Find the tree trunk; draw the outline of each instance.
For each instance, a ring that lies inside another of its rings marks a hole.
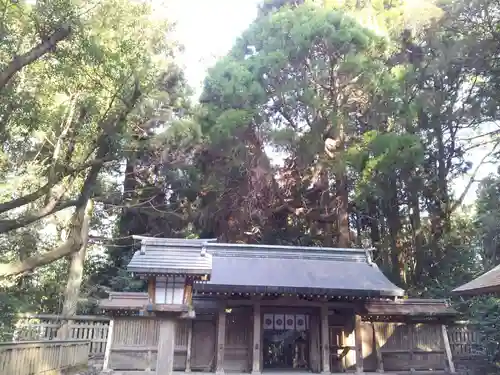
[[[420,181],[414,177],[410,177],[408,184],[408,204],[410,211],[409,215],[413,242],[413,256],[414,260],[413,279],[415,285],[418,285],[421,279],[424,268],[425,259],[425,255],[423,246],[424,242],[424,237],[422,233],[419,193]]]
[[[396,284],[400,284],[405,281],[405,274],[404,265],[402,262],[403,256],[402,249],[399,243],[398,239],[401,227],[401,223],[399,209],[399,205],[397,193],[397,181],[393,178],[386,187],[387,195],[385,203],[385,215],[387,219],[388,229],[389,235],[391,267],[392,269],[393,280]]]
[[[89,199],[85,212],[81,233],[82,243],[79,251],[74,253],[70,257],[70,262],[68,278],[64,295],[64,300],[62,312],[62,316],[73,316],[77,314],[78,303],[83,276],[85,258],[88,242],[90,221],[92,216],[93,208],[93,201]],[[61,339],[69,339],[70,330],[69,329],[70,321],[66,321],[61,328],[57,335]]]
[[[381,244],[381,239],[378,216],[377,203],[373,197],[368,197],[367,200],[368,211],[370,231],[370,238],[373,246],[379,248]]]
[[[340,172],[336,179],[336,190],[337,212],[337,227],[338,229],[337,246],[342,248],[346,248],[350,247],[350,238],[349,215],[348,196],[347,177],[344,171]]]

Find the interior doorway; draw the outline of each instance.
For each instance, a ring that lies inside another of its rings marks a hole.
[[[303,314],[264,314],[263,341],[263,369],[286,370],[300,370],[304,371],[309,369],[309,329],[307,316]]]

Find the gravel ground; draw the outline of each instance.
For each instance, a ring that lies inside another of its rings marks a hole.
[[[89,362],[88,366],[84,367],[85,368],[74,369],[70,371],[69,371],[64,375],[99,375],[101,374],[103,362],[102,359],[90,359]]]

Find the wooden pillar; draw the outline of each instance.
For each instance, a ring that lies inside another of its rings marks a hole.
[[[363,367],[363,360],[362,347],[363,343],[362,338],[361,316],[357,314],[355,316],[355,329],[354,327],[355,333],[355,343],[356,365],[356,371],[359,375],[359,373],[363,373],[364,368]]]
[[[321,358],[322,354],[321,345],[321,329],[320,312],[315,309],[313,314],[310,315],[309,323],[310,339],[310,367],[311,371],[317,373],[321,372]]]
[[[158,344],[158,349],[156,369],[156,373],[159,375],[171,375],[173,372],[174,348],[175,344],[176,324],[174,317],[162,317],[160,321],[159,335]]]
[[[150,371],[153,367],[153,354],[151,349],[154,345],[155,329],[155,320],[152,316],[148,320],[148,322],[147,327],[148,325],[147,332],[146,345],[148,346],[147,357],[147,366],[146,371]]]
[[[408,331],[408,336],[409,354],[410,370],[411,372],[415,372],[414,363],[414,351],[415,347],[414,342],[415,342],[414,337],[415,326],[412,322],[408,322],[410,323],[407,323]]]
[[[450,373],[454,373],[456,372],[455,367],[453,361],[452,353],[448,335],[446,325],[442,325],[441,327],[442,329],[443,341],[448,364],[448,368]]]
[[[154,277],[149,277],[148,280],[148,295],[150,302],[150,303],[155,304],[155,298],[156,282],[156,278]]]
[[[110,322],[109,325],[107,339],[105,350],[104,360],[103,365],[103,373],[110,372],[112,371],[109,367],[109,363],[111,351],[113,340],[114,326],[115,318],[113,317]]]
[[[188,320],[187,344],[186,359],[185,372],[189,373],[190,371],[191,373],[191,360],[192,342],[193,322],[193,320]]]
[[[378,332],[376,323],[372,323],[373,335],[373,339],[376,357],[377,363],[377,372],[382,373],[384,372],[383,358],[381,348],[380,338]]]
[[[253,350],[252,359],[252,374],[260,374],[261,370],[261,331],[262,327],[261,320],[261,307],[260,302],[255,302],[253,306],[253,342],[252,346]]]
[[[322,358],[322,373],[331,373],[330,366],[330,348],[329,335],[328,312],[328,306],[321,306],[321,336]]]
[[[346,335],[345,328],[342,328],[340,332],[340,345],[343,349],[346,345]],[[342,356],[340,365],[341,367],[341,372],[345,372],[345,371],[347,367],[347,356]]]
[[[223,362],[224,362],[225,337],[226,325],[226,316],[225,309],[221,309],[218,314],[217,335],[217,341],[216,364],[216,374],[224,374]]]
[[[192,292],[193,286],[193,279],[189,277],[187,277],[185,281],[183,295],[183,304],[190,306],[192,305],[192,296],[193,290]]]

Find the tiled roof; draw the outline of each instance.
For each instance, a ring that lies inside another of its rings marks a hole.
[[[364,249],[350,249],[257,245],[227,244],[211,243],[206,245],[207,250],[212,256],[212,274],[209,282],[195,282],[195,290],[201,292],[295,293],[315,294],[369,296],[402,296],[404,291],[389,281],[377,266],[369,261]]]
[[[141,249],[135,252],[127,268],[128,271],[137,273],[164,274],[210,275],[212,268],[212,264],[211,255],[205,252],[205,244],[216,240],[202,239],[181,239],[163,238],[141,237],[138,236],[133,238],[141,241]]]
[[[500,265],[491,270],[467,283],[458,287],[451,292],[455,294],[468,295],[476,295],[490,293],[496,293],[500,292]]]
[[[150,303],[148,293],[128,292],[110,292],[108,298],[100,300],[99,306],[103,309],[109,309],[109,310],[126,308],[133,309],[141,309],[146,307]]]
[[[371,296],[402,296],[404,291],[389,281],[377,266],[372,262],[364,249],[353,249],[260,245],[234,244],[217,243],[212,240],[190,240],[138,237],[141,242],[141,250],[136,252],[128,266],[129,271],[137,273],[162,274],[181,274],[210,275],[210,282],[195,282],[195,291],[201,292],[208,291],[274,293],[304,293],[336,295]]]

